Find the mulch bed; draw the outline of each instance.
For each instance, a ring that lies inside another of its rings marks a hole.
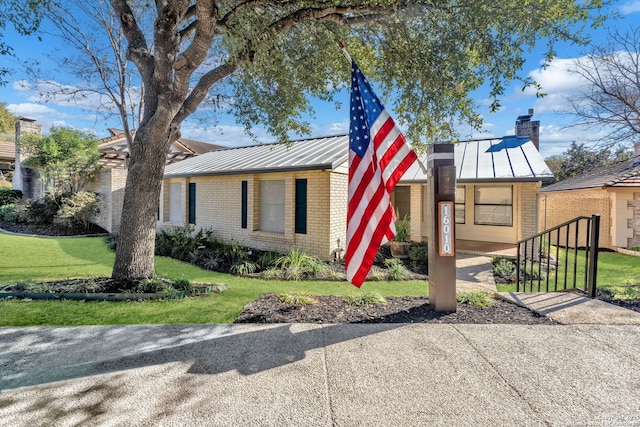
[[[496,299],[491,307],[480,307],[458,304],[456,313],[438,313],[431,308],[427,297],[387,297],[387,304],[355,306],[344,303],[344,297],[332,296],[316,296],[317,303],[309,305],[290,305],[280,301],[277,294],[269,293],[262,296],[245,306],[235,323],[455,323],[478,324],[523,324],[528,325],[557,324],[548,318],[536,314],[527,309]]]
[[[0,229],[15,233],[53,237],[72,236],[103,234],[108,234],[108,232],[102,228],[94,224],[93,224],[87,229],[78,227],[70,228],[61,227],[53,224],[16,224],[9,222],[0,220]]]

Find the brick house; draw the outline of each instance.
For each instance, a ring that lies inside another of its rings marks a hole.
[[[640,145],[636,144],[634,158],[629,160],[596,169],[579,176],[567,179],[542,188],[540,195],[540,228],[544,230],[579,216],[600,215],[600,247],[611,249],[633,247],[640,247]]]
[[[330,259],[343,251],[346,235],[347,178],[348,168],[348,136],[341,135],[292,141],[291,145],[269,144],[217,150],[166,167],[158,226],[183,226],[193,223],[197,228],[212,229],[216,236],[255,248],[285,251],[295,246],[324,259]],[[552,181],[553,176],[541,157],[534,142],[527,136],[464,141],[455,146],[455,163],[457,168],[456,227],[457,239],[513,243],[538,231],[538,192],[542,183]],[[417,163],[405,174],[392,194],[392,201],[402,217],[407,214],[411,219],[410,238],[417,241],[425,240],[427,232],[425,199],[427,175]]]

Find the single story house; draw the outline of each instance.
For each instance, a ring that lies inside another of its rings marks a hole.
[[[579,216],[600,215],[600,247],[614,249],[619,248],[640,247],[640,147],[636,145],[633,159],[592,170],[582,175],[564,180],[542,188],[540,195],[540,229],[547,229]],[[582,235],[579,241],[584,241]]]
[[[294,141],[289,144],[268,144],[217,150],[165,167],[158,227],[193,224],[199,228],[210,229],[221,238],[259,249],[286,251],[292,247],[298,247],[323,259],[330,259],[341,254],[345,246],[348,167],[348,135],[340,135]],[[455,163],[457,170],[456,216],[456,239],[512,243],[538,232],[538,192],[543,182],[553,181],[553,175],[541,157],[534,142],[527,136],[509,136],[502,138],[468,140],[455,145]],[[410,216],[410,239],[418,241],[425,240],[427,235],[426,210],[427,177],[423,168],[416,164],[403,176],[392,195],[392,200],[401,217]],[[420,160],[426,165],[426,155]]]

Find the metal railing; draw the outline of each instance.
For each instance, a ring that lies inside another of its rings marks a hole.
[[[581,290],[587,293],[593,299],[596,295],[597,263],[598,259],[600,224],[600,215],[593,215],[590,217],[580,216],[530,237],[517,242],[516,291],[543,292],[570,290]],[[584,268],[578,269],[582,256],[584,260]]]

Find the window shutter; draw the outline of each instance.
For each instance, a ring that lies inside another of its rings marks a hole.
[[[245,230],[247,227],[247,218],[248,206],[247,208],[248,200],[248,181],[242,181],[241,194],[241,227]]]
[[[189,183],[188,214],[189,224],[195,224],[196,220],[196,183]]]
[[[307,179],[296,179],[295,184],[295,233],[302,234],[307,234]]]

